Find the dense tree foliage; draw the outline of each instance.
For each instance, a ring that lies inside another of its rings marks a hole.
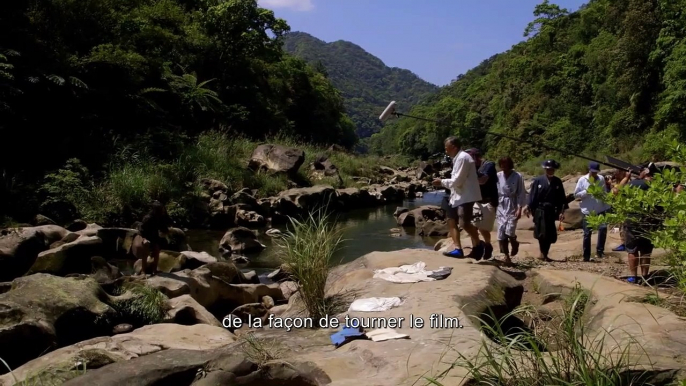
[[[412,109],[411,113],[445,121],[445,125],[403,119],[388,125],[371,139],[372,150],[382,153],[401,153],[417,156],[427,156],[441,150],[443,138],[450,134],[457,134],[470,144],[487,149],[489,156],[511,155],[517,162],[540,156],[543,150],[528,144],[484,134],[488,130],[543,143],[576,152],[605,153],[641,152],[646,156],[664,157],[664,140],[659,140],[658,133],[664,133],[667,140],[681,137],[686,131],[686,34],[686,0],[592,0],[573,14],[545,0],[534,9],[535,20],[526,27],[525,34],[529,39],[512,47],[510,51],[494,56],[452,82],[431,99]]]
[[[28,205],[33,196],[26,194],[40,184],[46,172],[61,168],[68,159],[75,159],[92,173],[104,172],[112,154],[127,146],[134,146],[160,161],[175,159],[201,133],[214,128],[259,139],[278,134],[311,143],[353,146],[357,140],[353,124],[345,114],[342,98],[326,77],[304,61],[288,55],[282,50],[282,36],[290,30],[285,21],[275,17],[272,11],[258,7],[255,0],[29,0],[0,2],[0,131],[3,147],[0,153],[1,182],[0,191],[0,215],[15,207],[13,201]]]
[[[439,88],[421,79],[408,70],[388,67],[379,59],[353,43],[342,41],[327,43],[303,32],[291,32],[284,36],[284,50],[317,66],[342,93],[348,114],[356,126],[359,138],[366,138],[379,131],[382,125],[377,118],[390,101],[394,100],[408,108],[416,104],[429,95],[437,91]]]

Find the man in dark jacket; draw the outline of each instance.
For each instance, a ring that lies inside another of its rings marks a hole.
[[[564,211],[567,207],[567,200],[562,182],[554,173],[561,165],[553,159],[544,161],[542,165],[546,173],[534,179],[531,185],[529,194],[528,205],[525,211],[527,217],[533,214],[534,222],[534,237],[538,240],[541,255],[539,259],[545,261],[553,261],[548,257],[551,246],[557,241],[557,228],[555,222],[564,220]]]

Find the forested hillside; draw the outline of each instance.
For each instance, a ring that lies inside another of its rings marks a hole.
[[[241,135],[253,140],[284,138],[320,145],[337,144],[351,148],[357,141],[352,122],[344,113],[342,98],[326,77],[304,61],[283,52],[282,35],[290,30],[285,21],[274,17],[273,12],[258,7],[255,0],[95,0],[0,1],[0,133],[2,140],[0,155],[0,217],[24,218],[31,213],[61,212],[45,206],[65,206],[80,216],[78,208],[90,199],[92,210],[130,211],[154,198],[170,203],[181,200],[195,178],[214,176],[235,187],[245,185],[243,160],[230,151],[250,152],[231,143]],[[221,129],[222,135],[204,135],[210,129]],[[257,180],[249,188],[262,188]]]
[[[664,154],[662,133],[671,138],[684,135],[686,127],[686,0],[593,0],[573,14],[545,0],[535,8],[534,19],[524,30],[529,39],[513,47],[510,51],[494,56],[460,77],[428,102],[411,110],[412,114],[445,120],[453,125],[440,125],[407,119],[389,124],[371,140],[373,151],[391,154],[399,152],[416,156],[427,156],[441,150],[443,139],[450,134],[458,134],[470,144],[487,149],[490,158],[508,154],[519,162],[543,155],[542,149],[516,141],[484,135],[485,129],[588,154],[630,154],[658,158]]]
[[[380,130],[381,124],[377,118],[390,101],[395,100],[404,106],[413,106],[430,94],[438,90],[438,87],[423,80],[408,70],[388,67],[379,59],[353,43],[345,41],[338,41],[327,43],[303,32],[291,32],[284,37],[284,50],[311,63],[326,73],[334,86],[342,92],[347,113],[355,124],[360,138],[368,137]]]

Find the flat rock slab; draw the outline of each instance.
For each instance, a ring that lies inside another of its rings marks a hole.
[[[352,385],[387,386],[410,385],[425,375],[430,376],[444,369],[455,360],[458,352],[466,356],[475,355],[481,341],[481,334],[465,313],[479,312],[488,306],[507,303],[503,293],[512,293],[513,301],[520,301],[523,288],[510,275],[494,267],[471,264],[467,261],[448,258],[437,252],[415,249],[407,249],[393,252],[374,252],[334,270],[330,277],[333,282],[329,293],[341,293],[345,290],[354,290],[356,298],[379,297],[400,297],[405,299],[404,305],[381,312],[351,312],[349,317],[405,318],[401,328],[395,328],[397,332],[409,335],[410,339],[375,342],[368,340],[355,340],[335,350],[328,337],[336,330],[293,330],[287,333],[281,330],[258,330],[258,334],[275,338],[293,350],[296,357],[314,362],[329,375],[336,386]],[[440,266],[453,266],[452,274],[443,280],[410,284],[391,283],[381,279],[373,279],[373,270],[415,263],[419,261],[425,262],[427,271],[436,269]],[[431,314],[441,314],[447,317],[457,317],[463,328],[430,328]],[[444,385],[459,385],[466,374],[463,369],[455,369],[447,379],[442,380]],[[421,318],[425,323],[422,328],[410,328],[409,321],[411,315],[415,318]],[[281,317],[297,315],[294,308]],[[346,312],[338,318],[344,323]]]
[[[126,334],[117,335],[112,337],[100,337],[88,340],[53,351],[33,360],[14,370],[13,374],[7,374],[0,377],[0,386],[9,386],[15,383],[14,377],[20,381],[38,374],[46,368],[53,368],[72,367],[77,360],[88,362],[87,358],[102,365],[129,360],[167,350],[200,351],[220,348],[235,342],[235,336],[223,327],[218,327],[202,324],[188,326],[173,324],[158,324],[140,328]],[[86,369],[92,368],[91,363],[86,363]]]
[[[640,357],[639,363],[651,361],[656,368],[686,368],[686,319],[678,316],[667,309],[649,304],[641,303],[632,300],[654,294],[654,290],[622,282],[618,280],[587,272],[540,269],[534,271],[534,279],[539,285],[539,290],[542,294],[551,293],[563,293],[574,287],[576,283],[591,292],[591,299],[596,303],[585,313],[589,317],[590,337],[608,330],[613,339],[606,339],[608,350],[616,346],[625,347],[634,339],[642,348],[631,349]]]

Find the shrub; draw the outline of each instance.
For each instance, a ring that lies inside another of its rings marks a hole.
[[[662,248],[670,252],[671,257],[668,261],[674,274],[678,278],[686,277],[684,273],[686,269],[686,192],[675,193],[674,189],[678,184],[683,184],[685,175],[681,172],[674,169],[668,169],[656,175],[650,183],[648,190],[633,189],[627,186],[623,187],[618,194],[607,194],[595,187],[589,189],[589,193],[611,205],[613,209],[612,213],[599,216],[595,215],[588,217],[589,226],[596,228],[602,223],[615,224],[621,224],[629,218],[642,223],[644,230],[642,235],[650,239],[657,248]],[[675,140],[671,140],[668,154],[670,158],[678,162],[682,165],[686,163],[686,148]],[[682,289],[686,290],[686,280],[679,280],[682,284]]]

